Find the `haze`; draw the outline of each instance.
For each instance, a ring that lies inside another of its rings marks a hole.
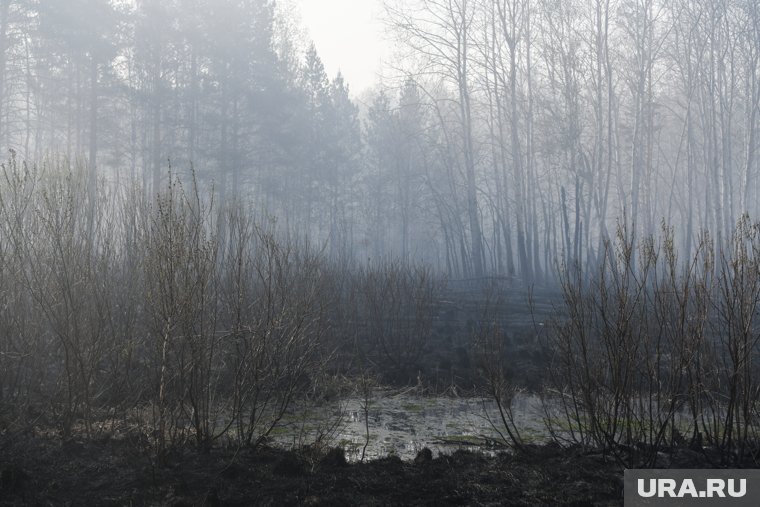
[[[174,0],[0,0],[0,431],[0,502],[4,505],[375,505],[620,504],[624,468],[754,468],[760,463],[760,4],[754,0],[392,0],[384,9],[370,1]],[[461,413],[476,407],[480,427],[442,416],[448,409]],[[363,465],[369,458],[395,452],[394,440],[407,454]],[[488,450],[479,457],[461,447]]]
[[[316,46],[325,64],[328,75],[335,76],[340,70],[350,84],[352,93],[359,93],[377,84],[383,61],[389,57],[390,51],[386,41],[381,18],[383,12],[381,0],[297,0],[296,4],[299,9],[304,27]]]

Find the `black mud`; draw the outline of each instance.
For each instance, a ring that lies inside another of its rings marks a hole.
[[[140,442],[128,439],[76,440],[64,442],[57,438],[0,436],[0,505],[167,505],[171,506],[328,505],[622,505],[622,469],[598,455],[589,455],[553,447],[535,447],[530,452],[486,457],[478,453],[457,451],[450,455],[435,457],[423,450],[412,463],[390,457],[362,464],[347,464],[340,450],[320,454],[308,451],[298,453],[269,448],[253,449],[216,448],[204,455],[189,448],[169,455],[164,466],[157,466]]]

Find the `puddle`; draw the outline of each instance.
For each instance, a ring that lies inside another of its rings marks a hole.
[[[459,448],[484,450],[495,449],[494,444],[503,441],[489,419],[498,425],[499,415],[494,401],[481,398],[427,397],[408,394],[395,394],[388,392],[377,392],[369,404],[369,440],[367,444],[363,400],[349,397],[340,403],[299,412],[296,408],[288,420],[273,436],[275,442],[285,445],[302,445],[314,441],[319,434],[327,434],[334,444],[345,448],[348,460],[355,461],[360,459],[366,442],[365,460],[394,454],[405,460],[412,460],[423,447],[429,447],[434,454],[450,453]],[[547,439],[542,417],[541,401],[536,395],[520,394],[513,402],[515,421],[523,439],[528,442],[539,442]]]
[[[317,407],[295,407],[271,435],[275,443],[288,447],[298,448],[315,442],[321,434],[330,446],[341,446],[346,452],[347,460],[360,461],[366,443],[365,459],[375,459],[395,454],[404,460],[412,460],[420,450],[426,447],[436,456],[442,453],[449,454],[458,449],[478,450],[490,455],[506,448],[503,443],[508,436],[498,434],[504,431],[496,405],[491,399],[468,397],[432,397],[386,391],[376,392],[370,403],[369,414],[369,442],[366,435],[363,401],[359,398],[347,398],[340,402]],[[514,422],[524,443],[544,443],[552,439],[545,425],[545,413],[541,398],[536,394],[518,393],[512,403]],[[549,419],[553,421],[553,429],[560,438],[572,438],[560,404],[555,401],[549,404]],[[690,430],[690,415],[683,409],[674,415],[676,425],[684,434]]]

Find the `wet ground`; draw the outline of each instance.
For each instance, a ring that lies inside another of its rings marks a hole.
[[[231,506],[328,505],[622,505],[622,468],[620,463],[594,450],[561,447],[548,441],[542,419],[543,409],[539,397],[526,393],[516,396],[513,405],[516,424],[526,445],[520,452],[497,444],[502,440],[493,424],[499,415],[491,400],[468,397],[425,397],[412,390],[385,390],[374,392],[369,405],[369,437],[367,441],[364,400],[354,398],[308,407],[295,407],[265,446],[254,449],[232,445],[230,441],[221,441],[205,454],[190,445],[173,449],[160,464],[147,436],[132,426],[89,438],[80,435],[63,441],[54,429],[35,428],[24,433],[0,432],[0,506],[34,505]],[[656,466],[668,468],[701,468],[716,467],[707,450],[698,453],[686,447],[659,453]],[[360,460],[366,442],[365,460]]]
[[[549,446],[535,446],[525,453],[502,453],[491,457],[460,450],[434,457],[423,449],[414,460],[406,462],[395,456],[357,464],[349,464],[341,451],[315,452],[306,448],[297,453],[274,448],[242,449],[219,447],[204,455],[189,448],[175,450],[160,467],[147,452],[126,439],[74,440],[63,442],[55,438],[1,435],[0,440],[0,506],[30,505],[234,506],[359,505],[622,505],[622,469],[600,456]]]
[[[335,424],[331,436],[332,444],[343,448],[349,461],[359,461],[364,451],[366,460],[395,455],[406,461],[413,459],[422,448],[429,448],[435,456],[449,454],[457,449],[482,451],[491,455],[504,443],[500,433],[499,414],[494,401],[482,398],[445,396],[434,397],[418,395],[405,391],[377,390],[369,401],[369,437],[365,423],[364,399],[354,398],[305,410],[295,408],[284,424],[274,432],[273,440],[284,447],[295,447],[315,440],[318,433]],[[524,441],[531,443],[541,443],[549,441],[542,421],[541,399],[531,394],[519,394],[513,404],[515,421]]]

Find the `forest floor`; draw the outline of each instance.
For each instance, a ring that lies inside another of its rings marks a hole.
[[[529,453],[503,453],[490,458],[476,452],[460,451],[436,457],[424,449],[413,462],[404,462],[393,456],[364,463],[346,464],[342,451],[334,450],[326,453],[294,452],[266,447],[255,450],[218,447],[203,455],[190,448],[172,452],[163,466],[156,466],[148,450],[127,439],[111,438],[63,441],[56,437],[0,435],[0,506],[31,505],[162,505],[173,506],[330,505],[622,505],[622,468],[599,456],[551,446],[534,446]]]

